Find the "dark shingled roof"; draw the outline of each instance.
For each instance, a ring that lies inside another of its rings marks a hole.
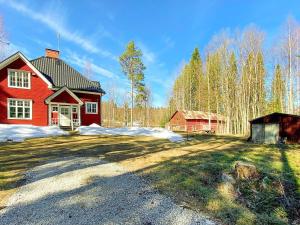
[[[44,56],[30,61],[33,65],[38,70],[52,83],[54,87],[61,87],[65,86],[72,90],[79,90],[95,92],[102,93],[106,93],[102,89],[100,83],[96,81],[92,81],[88,79],[81,74],[62,60]]]

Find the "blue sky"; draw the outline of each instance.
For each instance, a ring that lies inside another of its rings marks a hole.
[[[118,58],[130,40],[134,40],[144,54],[144,60],[147,68],[145,72],[146,83],[152,90],[154,106],[162,106],[167,103],[168,96],[174,80],[183,63],[188,60],[194,48],[199,46],[201,53],[213,35],[226,28],[235,29],[244,27],[253,23],[265,31],[267,44],[271,42],[288,16],[290,15],[300,20],[300,2],[296,0],[259,1],[225,0],[198,1],[140,0],[74,1],[37,1],[18,1],[0,0],[0,14],[4,19],[5,26],[12,49],[21,51],[30,59],[44,55],[44,48],[57,48],[57,33],[60,33],[60,45],[61,57],[82,73],[87,60],[91,63],[93,72],[92,79],[100,81],[104,89],[109,91],[113,86],[117,93],[120,102],[129,90],[129,84],[119,65]]]

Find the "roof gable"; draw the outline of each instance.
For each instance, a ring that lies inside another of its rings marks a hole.
[[[29,68],[37,74],[48,86],[50,88],[52,87],[52,83],[34,66],[21,52],[16,52],[16,53],[3,60],[0,64],[0,70],[11,64],[13,62],[19,59],[23,60]]]
[[[31,61],[31,63],[53,83],[55,87],[62,87],[66,86],[70,89],[77,90],[81,90],[101,93],[105,94],[101,87],[100,83],[96,81],[92,81],[88,79],[65,62],[63,60],[49,57],[41,57]]]
[[[56,101],[60,95],[64,94],[64,93],[68,94],[66,95],[68,96],[64,95],[64,99],[68,99],[67,97],[69,96],[73,98],[73,100],[75,100],[79,105],[83,105],[83,103],[71,90],[66,87],[64,87],[60,89],[53,94],[48,97],[45,101],[48,105],[49,104],[52,102],[58,102],[60,101]],[[65,102],[68,103],[76,103],[73,101],[69,101],[71,102]]]

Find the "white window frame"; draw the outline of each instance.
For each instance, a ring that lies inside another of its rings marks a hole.
[[[17,120],[32,120],[32,99],[21,99],[11,98],[7,98],[7,117],[8,119]],[[24,104],[23,104],[22,108],[23,106],[23,118],[18,118],[17,115],[17,108],[19,107],[15,106],[16,110],[16,117],[11,117],[10,114],[10,100],[19,101],[29,101],[30,103],[30,117],[28,118],[24,118],[25,114],[25,112],[24,108],[25,108]]]
[[[78,112],[78,107],[76,106],[72,106],[72,113],[79,113]],[[75,112],[74,111],[75,108]]]
[[[54,112],[58,112],[59,110],[59,106],[57,105],[52,105],[51,107],[51,111]],[[56,108],[56,110],[53,109]]]
[[[85,102],[85,113],[88,114],[98,114],[98,102]],[[96,112],[88,112],[88,104],[96,104]]]
[[[7,78],[8,82],[8,87],[12,88],[27,89],[31,89],[31,73],[29,71],[21,70],[12,69],[8,69],[8,80]],[[11,85],[11,75],[10,77],[11,72],[15,72],[16,73],[21,72],[22,74],[22,72],[26,74],[28,74],[28,87],[24,87],[24,74],[22,77],[22,86],[17,86],[17,78],[15,81],[15,86]]]

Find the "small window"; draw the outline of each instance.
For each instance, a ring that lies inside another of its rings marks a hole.
[[[72,107],[72,111],[73,113],[77,113],[77,107]]]
[[[58,112],[58,107],[56,106],[52,106],[52,112]]]
[[[97,102],[87,102],[86,105],[86,113],[89,114],[97,114],[98,112],[98,106]]]
[[[30,87],[30,72],[26,71],[16,70],[8,70],[8,85],[9,87],[20,88],[29,89]]]
[[[30,100],[11,99],[10,99],[8,101],[8,118],[11,119],[31,119],[32,117],[31,113],[32,111],[32,101]]]

